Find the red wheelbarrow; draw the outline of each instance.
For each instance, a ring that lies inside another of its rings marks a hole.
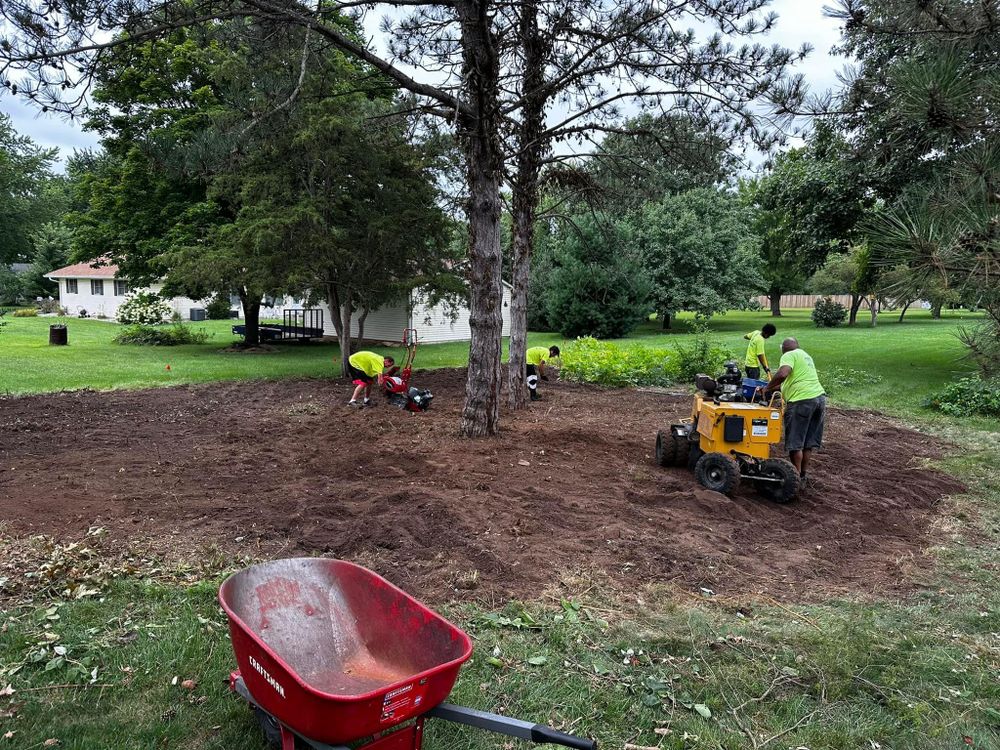
[[[541,725],[445,703],[462,665],[472,655],[471,639],[461,630],[372,571],[346,561],[317,558],[277,560],[251,567],[229,577],[220,588],[219,599],[229,618],[231,639],[239,670],[230,674],[229,687],[252,705],[272,746],[282,749],[348,750],[344,745],[351,742],[356,750],[420,750],[425,719],[437,718],[539,743],[550,743],[586,750],[595,750],[597,743]]]

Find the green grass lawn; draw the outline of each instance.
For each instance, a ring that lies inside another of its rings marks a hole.
[[[112,339],[120,327],[104,321],[67,319],[70,347],[48,347],[47,338],[51,318],[7,318],[8,324],[0,333],[0,393],[25,394],[84,388],[136,388],[221,380],[274,379],[293,376],[335,377],[339,369],[339,347],[334,343],[290,344],[278,346],[276,354],[250,355],[221,351],[235,341],[229,320],[193,324],[212,336],[206,344],[162,348],[114,345]],[[772,319],[767,312],[735,312],[713,318],[709,324],[717,341],[741,360],[746,347],[741,335],[770,321],[778,325],[778,334],[768,342],[768,358],[776,365],[781,339],[792,334],[812,354],[834,400],[845,405],[869,407],[901,414],[917,414],[925,397],[971,367],[956,336],[961,326],[978,321],[978,316],[962,312],[949,312],[938,321],[922,310],[911,311],[902,325],[893,314],[886,314],[876,329],[862,325],[818,330],[809,319],[808,310],[788,310],[781,319]],[[673,331],[663,332],[656,322],[646,324],[618,344],[626,348],[635,343],[647,346],[670,348],[689,332],[693,318],[682,314]],[[464,342],[421,346],[417,355],[417,368],[460,367],[467,363],[468,345]],[[558,334],[533,332],[528,338],[531,345],[567,344]],[[399,356],[401,351],[376,347],[378,351]],[[840,385],[846,373],[849,387]]]

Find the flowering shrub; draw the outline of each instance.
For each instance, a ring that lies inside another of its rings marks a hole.
[[[171,307],[155,293],[151,292],[140,291],[132,294],[126,299],[118,309],[117,318],[118,322],[128,325],[156,325],[164,322],[171,314]]]

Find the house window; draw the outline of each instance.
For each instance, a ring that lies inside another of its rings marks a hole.
[[[114,296],[123,296],[127,294],[129,290],[127,282],[122,280],[114,280]]]
[[[66,292],[69,294],[78,294],[78,279],[68,279],[66,282]]]
[[[97,296],[104,295],[104,287],[103,280],[91,280],[91,294]]]

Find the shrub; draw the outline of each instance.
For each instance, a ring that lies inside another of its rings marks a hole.
[[[35,308],[21,308],[23,309],[18,309],[13,312],[13,317],[17,318],[36,317],[39,311]]]
[[[206,306],[206,318],[210,320],[226,320],[230,318],[230,314],[231,306],[229,297],[220,293],[214,296],[210,302]]]
[[[39,302],[37,306],[39,313],[48,314],[65,314],[65,308],[61,307],[57,299],[48,298]]]
[[[559,376],[571,380],[616,387],[643,385],[663,386],[674,382],[672,352],[640,345],[622,346],[588,337],[576,339],[561,352],[562,365]]]
[[[848,312],[845,306],[835,301],[829,297],[824,297],[816,301],[811,317],[817,327],[835,327],[841,324],[847,318]]]
[[[925,405],[952,416],[962,417],[975,415],[1000,417],[1000,379],[992,379],[986,380],[975,377],[964,377],[950,384],[940,391],[933,394],[925,401]]]
[[[703,323],[695,323],[692,329],[693,336],[686,341],[678,342],[675,369],[676,380],[691,384],[700,372],[712,376],[721,372],[725,361],[733,358],[730,353],[713,343],[707,325]]]
[[[202,329],[195,330],[180,324],[175,324],[170,326],[134,325],[130,326],[117,335],[114,340],[116,344],[131,345],[162,346],[171,346],[187,344],[198,344],[206,342],[210,335]]]
[[[137,325],[148,326],[163,323],[171,314],[171,307],[154,292],[140,291],[131,294],[118,309],[117,318],[119,322],[128,325]]]

